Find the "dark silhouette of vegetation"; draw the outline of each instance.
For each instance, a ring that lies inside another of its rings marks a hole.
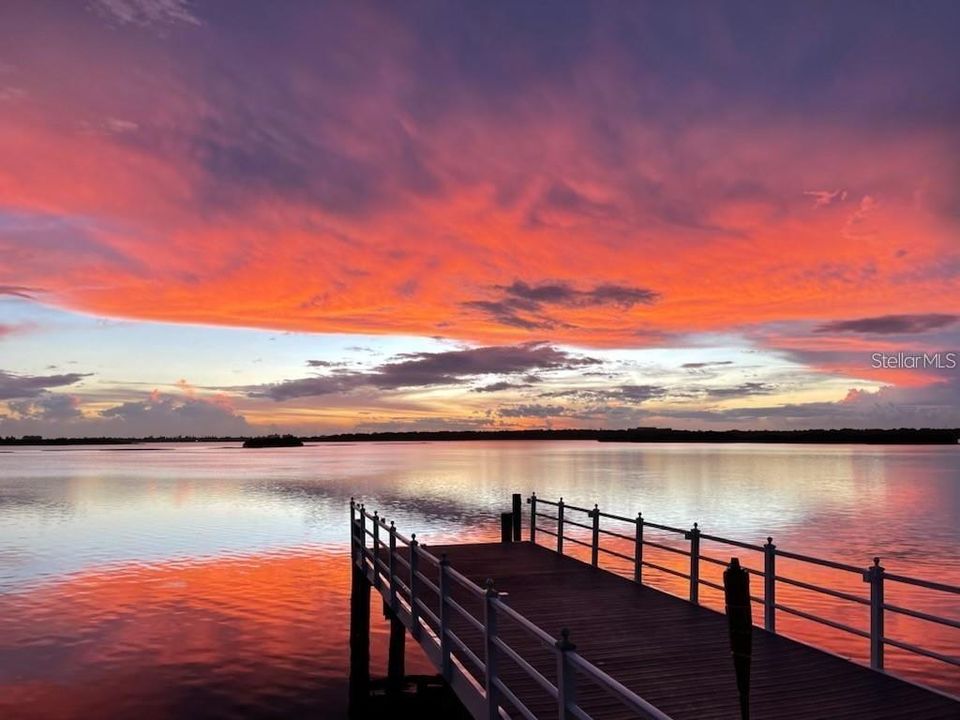
[[[303,447],[303,441],[292,435],[288,434],[286,435],[272,435],[247,439],[243,443],[243,448],[267,448],[290,447]]]
[[[351,442],[391,442],[529,440],[576,440],[610,442],[787,443],[836,444],[840,443],[917,445],[922,444],[954,445],[960,441],[960,428],[837,429],[783,430],[681,430],[668,428],[641,427],[623,430],[581,429],[564,429],[433,431],[390,431],[370,433],[346,433],[312,436],[274,435],[253,437],[243,436],[168,436],[133,438],[94,437],[90,438],[46,438],[31,436],[0,438],[0,445],[102,445],[148,443],[219,442],[242,442],[248,447],[269,447],[294,446],[298,443]]]

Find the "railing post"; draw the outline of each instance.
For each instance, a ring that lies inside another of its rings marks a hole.
[[[410,631],[413,638],[419,641],[420,637],[420,624],[419,609],[417,603],[417,591],[418,581],[417,577],[418,567],[418,543],[416,539],[416,533],[411,534],[411,540],[409,544],[410,556],[410,580],[409,584],[411,625]]]
[[[380,550],[381,546],[379,533],[380,529],[380,520],[378,510],[375,509],[373,519],[373,556],[374,588],[380,588],[381,584],[381,577],[379,567]]]
[[[559,500],[557,507],[557,550],[558,554],[563,555],[564,528],[564,502],[562,496]]]
[[[642,584],[643,543],[643,530],[644,524],[641,512],[638,512],[636,520],[634,562],[635,560],[634,577],[634,581],[639,584]]]
[[[522,495],[517,492],[512,495],[512,527],[513,531],[512,542],[520,542],[522,539],[521,535],[522,531]]]
[[[438,582],[439,592],[439,625],[441,664],[441,673],[444,679],[449,682],[451,678],[451,649],[448,629],[449,623],[449,610],[448,606],[449,590],[449,579],[447,569],[450,564],[444,552],[439,561],[439,578]]]
[[[365,505],[361,503],[358,510],[358,557],[361,570],[366,574],[366,520]]]
[[[599,532],[600,516],[598,506],[596,503],[591,514],[592,514],[593,523],[592,530],[591,563],[594,567],[598,567],[599,551]]]
[[[764,550],[764,624],[767,631],[776,633],[776,547],[772,542],[772,537],[768,536],[767,543],[763,546]]]
[[[689,598],[691,603],[698,604],[699,600],[699,567],[700,545],[700,531],[698,527],[698,523],[695,522],[693,527],[689,532],[685,533],[685,538],[690,540],[690,579]]]
[[[880,557],[874,557],[874,564],[863,573],[864,580],[870,583],[870,664],[872,668],[883,671],[884,665],[884,569],[880,564]]]
[[[390,583],[390,589],[389,593],[390,603],[390,607],[395,615],[398,609],[397,602],[397,592],[396,551],[396,530],[394,521],[391,520],[389,531],[389,545],[388,568]]]
[[[576,673],[569,660],[569,653],[577,648],[569,639],[569,631],[566,627],[561,632],[561,637],[555,644],[558,651],[557,656],[557,672],[558,710],[560,720],[566,720],[573,717],[572,710],[576,703]]]
[[[489,720],[499,720],[499,691],[496,685],[497,675],[497,658],[495,640],[497,636],[497,616],[494,601],[499,596],[494,587],[493,580],[488,578],[486,582],[486,589],[484,607],[485,687],[485,696],[487,707],[487,716]]]
[[[357,556],[356,509],[355,497],[350,497],[350,553],[352,563],[356,564],[357,560]]]
[[[536,524],[537,498],[534,491],[528,501],[530,505],[530,543],[536,543]]]

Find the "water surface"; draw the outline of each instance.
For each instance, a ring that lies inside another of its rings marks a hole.
[[[697,522],[705,532],[760,544],[768,535],[781,548],[865,566],[878,554],[887,570],[960,584],[960,452],[954,447],[625,444],[502,441],[498,442],[329,444],[287,449],[246,450],[220,443],[101,448],[16,448],[0,454],[0,715],[20,718],[171,717],[339,717],[345,708],[348,565],[346,540],[349,497],[354,496],[428,543],[497,536],[499,515],[513,491],[592,506],[680,527]],[[777,620],[782,631],[856,659],[867,657],[864,640],[785,615]],[[960,654],[960,631],[888,616],[886,634],[953,655]],[[782,594],[779,600],[864,629],[868,625],[865,609],[799,590]],[[888,668],[956,692],[960,686],[957,669],[888,650]],[[960,602],[920,590],[891,588],[887,601],[960,618]],[[866,586],[858,576],[784,564],[780,572],[866,596]],[[385,626],[374,612],[373,674],[384,672]],[[683,594],[679,581],[647,571],[649,583]],[[703,552],[727,559],[734,549],[705,542]],[[412,651],[408,670],[428,672],[424,659]],[[656,561],[682,568],[683,558],[665,553]],[[703,602],[717,605],[717,593],[705,588]]]

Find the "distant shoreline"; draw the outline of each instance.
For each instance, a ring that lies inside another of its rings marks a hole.
[[[960,438],[960,428],[941,429],[931,428],[872,429],[755,430],[681,430],[651,427],[622,430],[573,429],[569,430],[465,431],[348,433],[317,436],[296,436],[305,443],[344,442],[402,442],[512,440],[573,440],[636,443],[713,443],[718,444],[741,443],[764,444],[776,443],[795,444],[874,444],[897,445],[957,445]],[[145,443],[228,442],[241,443],[269,436],[201,436],[122,438],[103,437],[85,438],[46,438],[35,436],[0,438],[0,446],[127,445]]]

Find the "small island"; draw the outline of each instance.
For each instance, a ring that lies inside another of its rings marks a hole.
[[[290,447],[302,447],[303,443],[300,439],[292,435],[273,435],[251,438],[244,441],[243,448],[267,448]]]

